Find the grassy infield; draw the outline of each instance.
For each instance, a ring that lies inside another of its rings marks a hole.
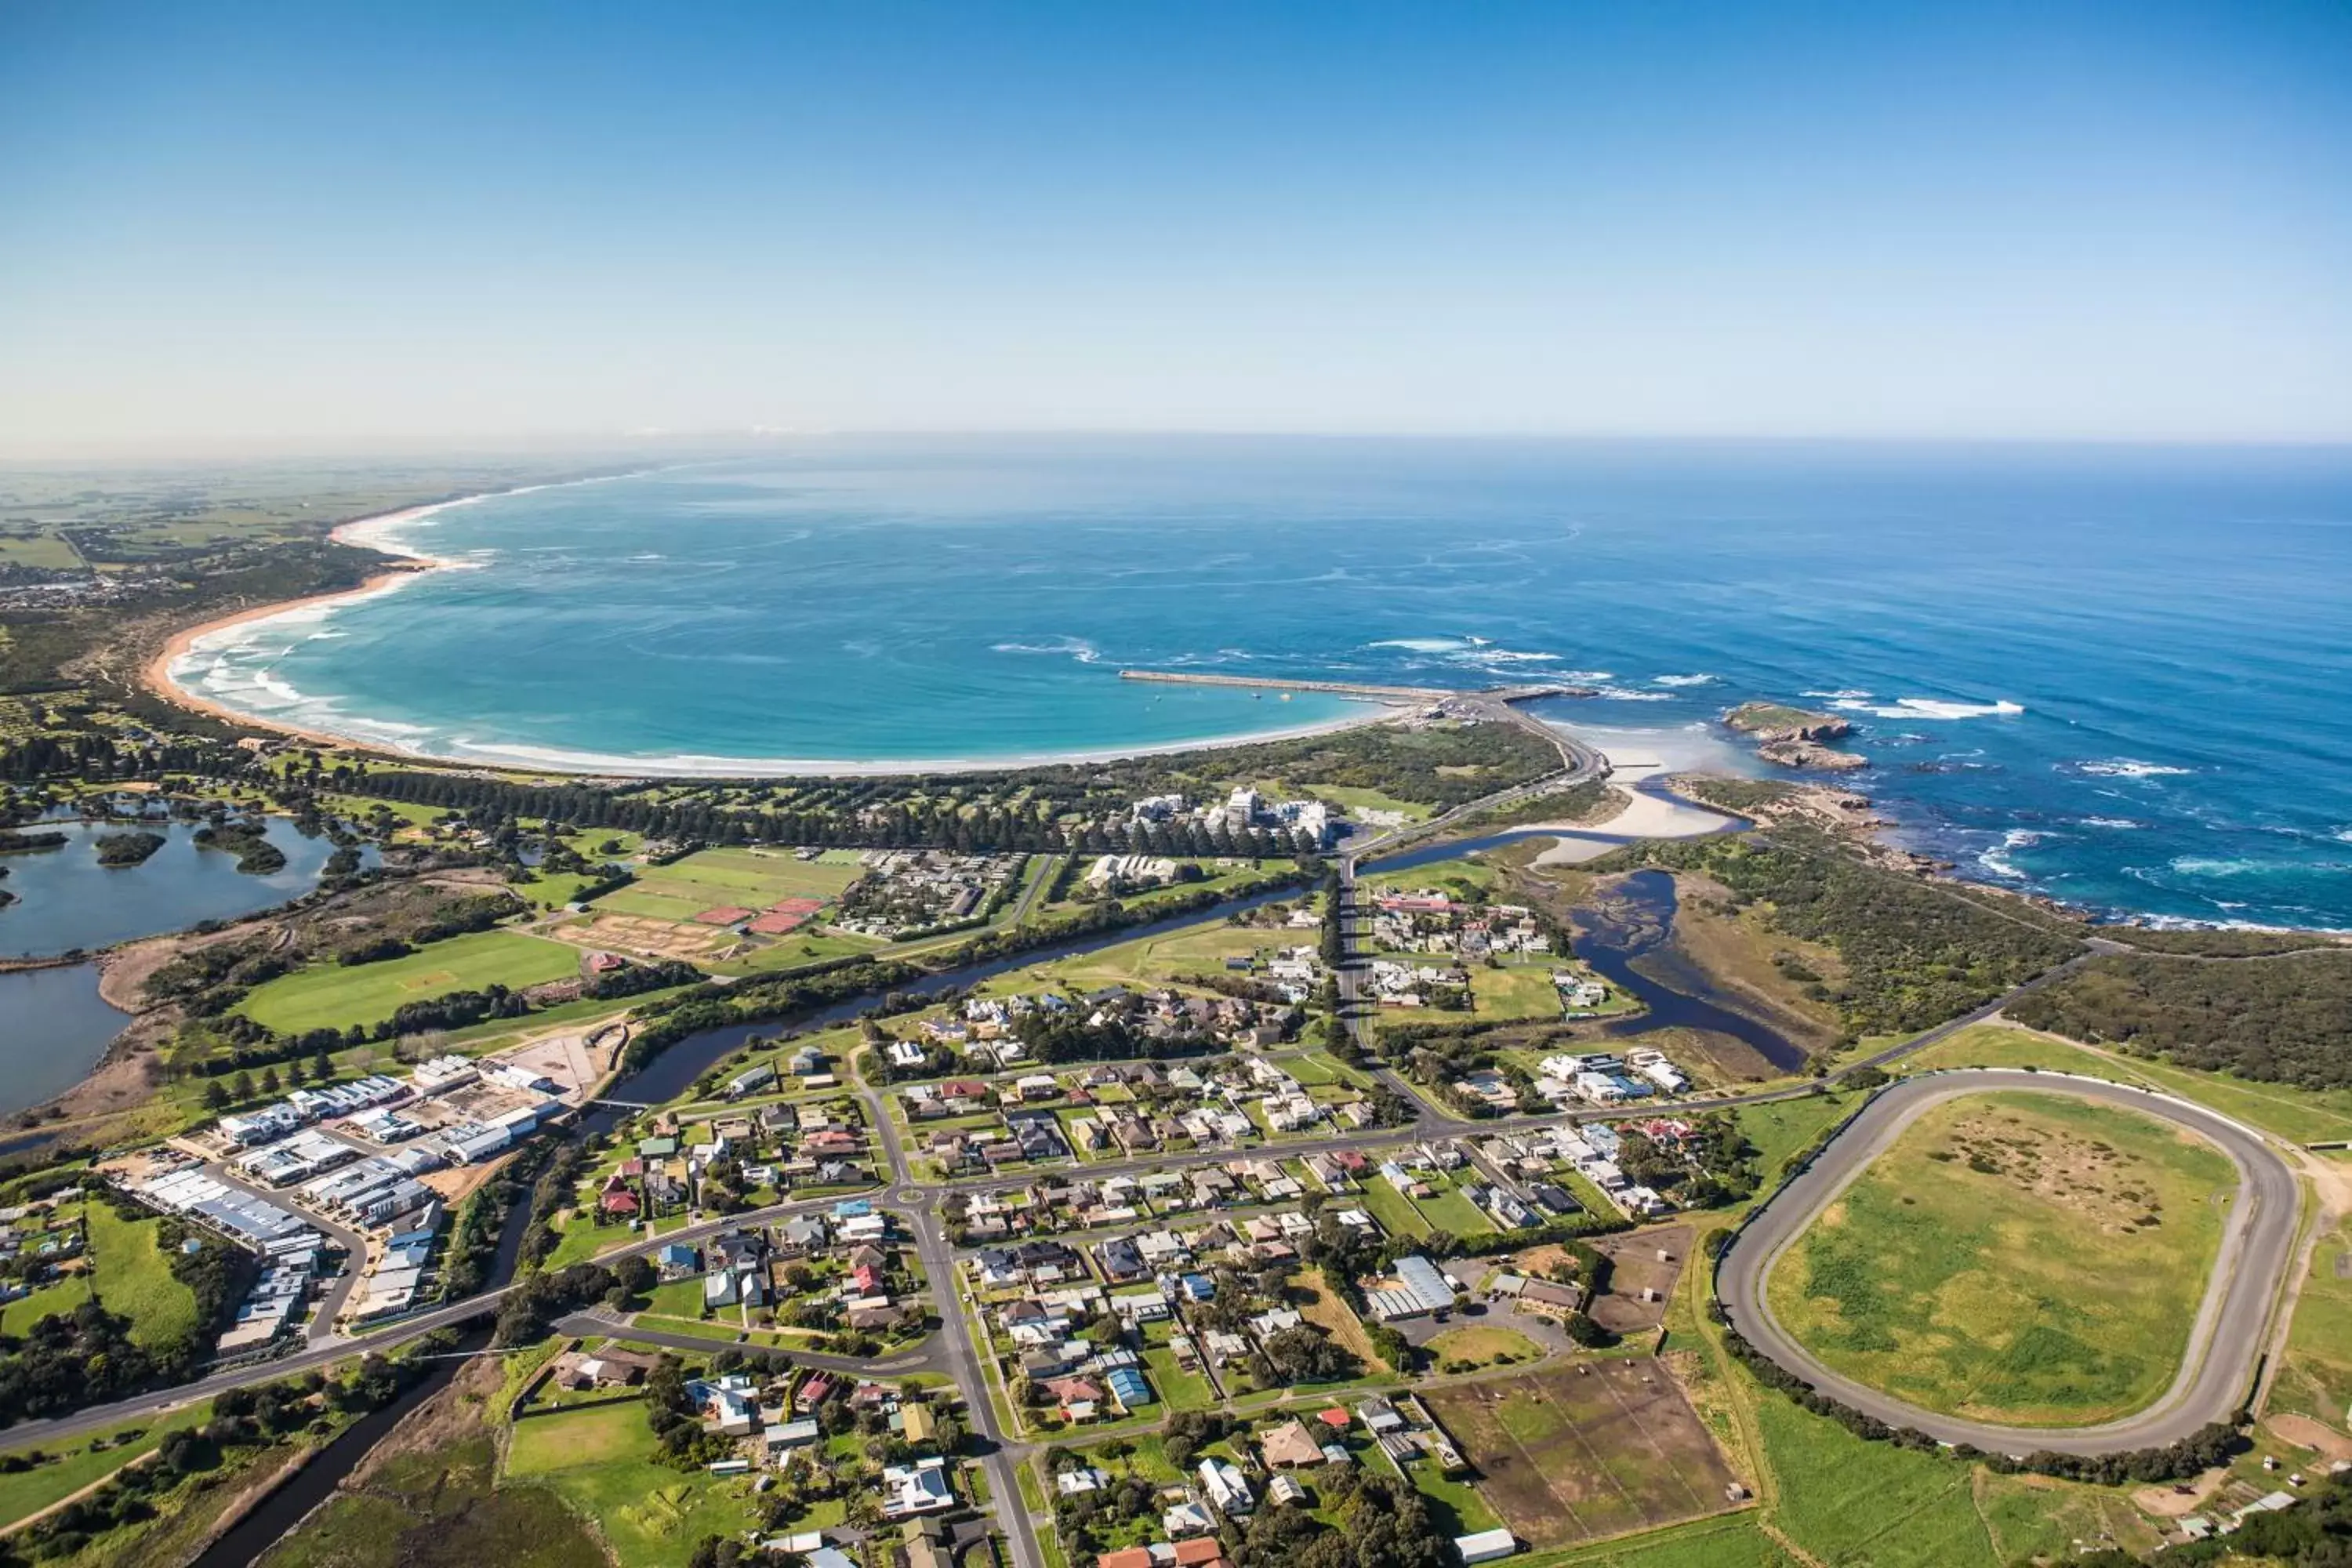
[[[2041,1094],[2001,1094],[1950,1102],[1925,1113],[1822,1216],[1769,1281],[1775,1316],[1835,1370],[1930,1409],[2011,1424],[2076,1425],[2117,1418],[2155,1400],[2172,1381],[2207,1280],[2237,1178],[2225,1155],[2139,1113]]]
[[[2074,1542],[2112,1539],[2145,1553],[2156,1540],[2123,1492],[2023,1476],[2005,1477],[1943,1457],[1868,1443],[1762,1389],[1722,1353],[1717,1332],[1704,1321],[1705,1280],[1688,1277],[1667,1322],[1674,1342],[1696,1349],[1694,1387],[1710,1423],[1758,1484],[1762,1507],[1752,1513],[1659,1533],[1627,1548],[1602,1548],[1554,1559],[1564,1564],[1612,1563],[1629,1568],[1696,1568],[1719,1563],[1778,1564],[1795,1561],[1774,1542],[1776,1535],[1822,1564],[1995,1568],[2032,1552],[2070,1555]],[[2022,1031],[1987,1026],[1965,1032],[1905,1064],[1912,1070],[1978,1065],[2026,1066],[2150,1083],[2213,1106],[2291,1140],[2352,1136],[2352,1094],[2314,1094],[2121,1059]],[[2334,1256],[2352,1247],[2341,1235],[2321,1247],[2297,1311],[2276,1405],[2339,1414],[2352,1381],[2352,1282],[2334,1278]],[[1852,1095],[1743,1111],[1742,1121],[1773,1168],[1851,1107]],[[2294,1397],[2307,1389],[2331,1390],[2332,1405]]]

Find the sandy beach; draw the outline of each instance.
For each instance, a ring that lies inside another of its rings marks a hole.
[[[395,590],[435,571],[471,569],[472,563],[429,554],[393,537],[399,530],[432,514],[493,497],[554,488],[540,485],[474,494],[352,520],[333,529],[331,540],[397,558],[398,563],[352,589],[243,609],[178,631],[142,668],[142,685],[175,705],[237,725],[278,733],[310,742],[449,766],[475,764],[574,775],[733,778],[774,777],[861,777],[1012,771],[1060,764],[1093,763],[1306,737],[1381,722],[1404,710],[1404,705],[1368,700],[1358,710],[1311,722],[1212,738],[1015,756],[855,760],[682,755],[645,759],[530,746],[466,745],[462,758],[425,752],[384,742],[289,723],[229,707],[183,686],[172,668],[208,637],[300,612],[353,603]],[[1432,702],[1448,694],[1433,689]]]
[[[207,637],[299,612],[346,604],[394,591],[424,574],[458,564],[391,542],[384,536],[394,529],[446,509],[507,491],[489,491],[352,520],[335,528],[329,536],[333,541],[398,558],[402,563],[373,575],[352,589],[250,607],[174,632],[160,651],[142,667],[142,681],[147,688],[173,704],[236,724],[268,730],[323,745],[367,744],[327,732],[289,725],[226,707],[184,687],[173,678],[172,667]]]
[[[1616,816],[1599,824],[1531,824],[1513,831],[1532,833],[1556,829],[1561,839],[1536,858],[1537,865],[1575,864],[1600,858],[1628,839],[1703,837],[1736,826],[1734,819],[1685,801],[1663,797],[1634,788],[1627,789],[1628,804]],[[1632,757],[1621,760],[1612,755],[1611,783],[1631,787],[1674,771],[1662,761]]]

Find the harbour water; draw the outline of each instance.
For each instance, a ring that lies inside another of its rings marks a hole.
[[[841,439],[782,444],[768,457],[480,500],[419,519],[396,542],[460,564],[362,602],[249,625],[209,639],[177,666],[191,689],[255,714],[442,756],[617,771],[736,772],[828,761],[908,763],[1119,751],[1321,721],[1349,710],[1339,699],[1122,683],[1121,666],[1455,687],[1537,678],[1592,687],[1599,696],[1546,705],[1547,718],[1667,744],[1722,739],[1713,721],[1734,702],[1759,697],[1839,711],[1874,767],[1847,780],[1900,821],[1903,840],[1985,879],[2050,893],[2106,913],[2163,920],[2352,927],[2352,712],[2344,622],[2352,596],[2352,457],[2339,450],[1177,439]]]

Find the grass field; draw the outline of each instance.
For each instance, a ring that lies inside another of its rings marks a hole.
[[[554,1492],[538,1485],[497,1486],[495,1447],[486,1434],[449,1445],[397,1454],[367,1474],[355,1489],[350,1483],[259,1559],[260,1568],[450,1568],[457,1564],[497,1563],[501,1568],[559,1568],[602,1560],[593,1537]]]
[[[1703,1521],[1662,1532],[1646,1533],[1630,1540],[1547,1557],[1549,1568],[1796,1568],[1797,1562],[1773,1542],[1752,1514]]]
[[[2302,1411],[2341,1430],[2352,1404],[2352,1226],[2340,1225],[2318,1238],[2310,1272],[2304,1282],[2294,1310],[2285,1358],[2273,1391],[2273,1407]]]
[[[684,1568],[702,1537],[712,1533],[732,1538],[756,1522],[749,1477],[719,1479],[680,1473],[656,1461],[654,1439],[641,1403],[630,1402],[530,1417],[515,1423],[505,1460],[505,1478],[539,1483],[555,1490],[576,1512],[595,1522],[622,1562],[635,1568]]]
[[[1496,867],[1482,858],[1464,857],[1399,870],[1375,873],[1360,878],[1360,886],[1371,890],[1413,890],[1434,888],[1458,900],[1491,896],[1499,872]]]
[[[45,1286],[0,1308],[0,1333],[19,1339],[42,1318],[71,1310],[88,1297],[88,1286],[82,1278],[77,1275]]]
[[[1757,1414],[1762,1443],[1780,1484],[1773,1516],[1788,1536],[1817,1561],[1843,1568],[1949,1568],[1996,1563],[1988,1528],[1972,1503],[1970,1468],[1939,1455],[1925,1454],[1857,1438],[1826,1417],[1812,1415],[1777,1394],[1759,1393]]]
[[[1458,1360],[1483,1363],[1507,1357],[1513,1360],[1530,1360],[1541,1354],[1540,1348],[1524,1334],[1507,1326],[1468,1325],[1446,1330],[1433,1336],[1425,1347],[1441,1361]]]
[[[352,966],[319,964],[268,983],[250,993],[238,1010],[280,1034],[299,1034],[314,1028],[372,1025],[388,1018],[404,1004],[501,983],[515,990],[579,973],[580,952],[563,944],[507,931],[483,931],[446,939],[400,959]]]
[[[1214,1394],[1205,1376],[1181,1369],[1172,1352],[1164,1346],[1153,1346],[1143,1352],[1146,1370],[1151,1384],[1169,1411],[1178,1411],[1205,1408],[1215,1403]]]
[[[730,905],[760,910],[789,898],[835,899],[861,872],[854,858],[831,854],[814,861],[797,859],[788,852],[730,848],[703,849],[666,866],[646,868],[632,885],[596,900],[595,908],[683,921],[708,909]]]
[[[1295,786],[1279,780],[1260,780],[1256,785],[1262,794],[1279,800],[1310,795],[1350,812],[1366,810],[1400,813],[1410,822],[1423,821],[1433,813],[1428,805],[1404,801],[1369,787],[1321,784]]]
[[[1454,1178],[1432,1183],[1433,1196],[1416,1202],[1423,1216],[1436,1230],[1458,1236],[1486,1235],[1496,1228],[1487,1215],[1469,1201]]]
[[[1034,992],[1042,986],[1083,990],[1115,984],[1168,981],[1180,974],[1221,974],[1226,958],[1248,955],[1258,951],[1315,940],[1315,932],[1297,933],[1226,925],[1221,919],[1158,937],[1122,943],[1075,958],[1011,973],[988,981],[982,989],[990,995]]]
[[[1382,1178],[1375,1175],[1366,1180],[1358,1192],[1352,1194],[1391,1236],[1408,1237],[1425,1237],[1433,1233],[1433,1227],[1417,1211],[1412,1202]]]
[[[29,1469],[0,1474],[0,1528],[49,1506],[157,1447],[169,1432],[202,1426],[212,1415],[209,1400],[165,1415],[131,1421],[88,1438],[76,1438],[72,1451],[59,1454],[53,1439],[45,1450],[54,1458]],[[109,1446],[93,1452],[89,1444],[103,1437]],[[43,1447],[28,1439],[23,1447]]]
[[[131,1340],[148,1349],[175,1342],[191,1335],[196,1325],[196,1302],[192,1290],[171,1273],[170,1259],[160,1247],[158,1219],[124,1220],[101,1202],[89,1205],[89,1253],[100,1301],[110,1310],[131,1319]]]
[[[1928,1110],[1829,1207],[1767,1281],[1774,1316],[1832,1368],[1930,1409],[2015,1424],[2073,1424],[2111,1419],[2147,1405],[2171,1382],[2215,1254],[2236,1173],[2218,1150],[2135,1112],[2053,1095],[2008,1093],[1969,1097]]]
[[[1675,1521],[1723,1509],[1731,1474],[1706,1428],[1664,1366],[1651,1359],[1593,1362],[1587,1370],[1535,1373],[1427,1392],[1423,1396],[1478,1471],[1480,1497],[1515,1534],[1538,1552]]]
[[[1856,1093],[1840,1095],[1824,1093],[1794,1100],[1744,1106],[1733,1113],[1745,1138],[1758,1150],[1759,1168],[1768,1184],[1778,1181],[1789,1163],[1862,1101]]]
[[[1549,959],[1536,963],[1507,962],[1500,969],[1479,965],[1469,969],[1475,1015],[1486,1020],[1523,1019],[1559,1019],[1562,1011],[1559,994],[1550,977],[1554,965]]]
[[[1401,1466],[1404,1476],[1427,1502],[1438,1532],[1449,1537],[1491,1530],[1502,1522],[1469,1479],[1447,1477],[1437,1462],[1425,1458]]]

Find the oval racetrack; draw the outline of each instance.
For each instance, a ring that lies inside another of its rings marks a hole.
[[[1905,1079],[1884,1090],[1800,1173],[1771,1197],[1721,1256],[1716,1290],[1734,1327],[1759,1352],[1826,1395],[1893,1426],[1912,1428],[1944,1442],[2019,1456],[2037,1449],[2095,1456],[2166,1446],[2212,1422],[2231,1420],[2248,1390],[2293,1248],[2299,1213],[2294,1171],[2265,1140],[2247,1128],[2200,1105],[2103,1080],[2008,1069],[1967,1069]],[[1815,1359],[1772,1319],[1763,1284],[1775,1262],[1832,1202],[1927,1108],[1963,1096],[2006,1089],[2065,1094],[2130,1109],[2187,1127],[2220,1146],[2238,1168],[2240,1188],[2179,1371],[2165,1394],[2147,1408],[2113,1422],[2081,1427],[2010,1427],[1934,1413],[1836,1373]]]

